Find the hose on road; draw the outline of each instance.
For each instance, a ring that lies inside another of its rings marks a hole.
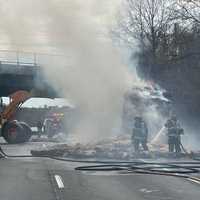
[[[167,162],[163,163],[153,162],[140,162],[121,164],[113,165],[115,164],[98,165],[84,166],[76,167],[75,170],[82,171],[119,171],[127,173],[133,173],[148,174],[159,175],[172,176],[192,179],[192,177],[188,174],[194,174],[199,173],[200,166],[200,162],[196,162],[200,160],[194,157],[191,157],[191,155],[184,147],[182,143],[180,143],[181,147],[185,154],[185,155],[189,155],[192,160],[195,160],[191,162],[190,161],[180,162]]]
[[[134,161],[105,161],[95,160],[71,159],[49,156],[44,156],[22,155],[9,155],[3,151],[3,150],[0,146],[0,154],[5,158],[44,158],[67,162],[84,163],[96,164],[97,165],[80,166],[75,168],[75,170],[80,171],[119,171],[127,173],[151,174],[155,175],[176,176],[174,177],[191,178],[189,174],[199,173],[200,165],[200,159],[193,157],[192,156],[192,160],[195,160],[191,162],[190,161],[186,162],[156,162]],[[189,154],[186,150],[184,154]],[[182,165],[187,165],[185,166],[180,166]],[[182,147],[183,149],[183,144]]]

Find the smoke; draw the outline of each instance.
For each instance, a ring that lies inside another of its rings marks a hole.
[[[113,129],[119,124],[120,120],[123,101],[123,95],[129,86],[132,80],[126,67],[124,66],[117,48],[113,46],[109,33],[109,29],[115,24],[115,15],[120,5],[120,0],[101,1],[93,0],[42,0],[15,0],[17,1],[7,0],[7,2],[1,1],[1,34],[6,35],[8,46],[17,50],[23,50],[55,53],[64,55],[56,57],[40,57],[39,60],[48,79],[63,96],[73,101],[77,109],[77,113],[76,122],[71,130],[71,134],[75,135],[76,141],[85,142],[104,138],[112,134]]]

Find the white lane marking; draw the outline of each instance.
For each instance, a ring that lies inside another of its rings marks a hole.
[[[196,179],[192,178],[187,178],[187,180],[188,180],[195,183],[200,185],[200,180],[199,180],[195,178]]]
[[[64,188],[64,184],[61,177],[62,176],[56,175],[54,176],[59,189],[60,189]]]

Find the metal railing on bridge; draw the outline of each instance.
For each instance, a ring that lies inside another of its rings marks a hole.
[[[0,65],[5,65],[22,66],[39,66],[39,58],[46,56],[50,57],[49,58],[53,56],[57,57],[61,57],[65,55],[57,54],[55,54],[40,52],[39,53],[24,51],[4,50],[0,50]]]

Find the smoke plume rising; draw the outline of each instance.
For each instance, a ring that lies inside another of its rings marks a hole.
[[[86,142],[103,138],[111,134],[113,129],[119,122],[123,99],[123,95],[130,83],[130,79],[129,74],[120,57],[119,51],[113,47],[109,34],[109,27],[112,27],[115,19],[115,14],[120,4],[120,0],[101,1],[93,0],[30,0],[8,0],[2,3],[0,10],[2,18],[0,23],[1,27],[1,34],[6,35],[9,47],[19,50],[24,50],[55,53],[64,55],[59,57],[40,57],[39,60],[48,79],[63,96],[73,101],[77,108],[78,116],[71,132],[75,137],[77,141]]]

